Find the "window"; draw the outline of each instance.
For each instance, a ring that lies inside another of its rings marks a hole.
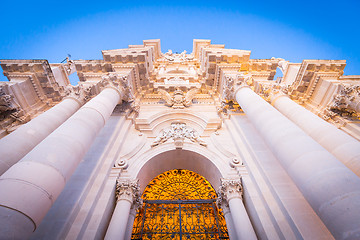
[[[225,220],[221,211],[215,203],[217,196],[215,191],[211,185],[205,178],[194,172],[188,170],[176,169],[161,174],[152,180],[146,187],[142,196],[144,203],[143,208],[140,209],[135,219],[132,235],[132,240],[139,239],[229,239],[228,235]]]

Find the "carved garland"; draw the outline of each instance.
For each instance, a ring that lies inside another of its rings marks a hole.
[[[185,138],[186,138],[193,142],[196,142],[203,146],[207,146],[206,142],[202,139],[200,137],[198,133],[193,129],[187,126],[186,127],[186,123],[177,122],[173,122],[170,127],[163,130],[160,133],[156,138],[152,145],[150,146],[154,147],[162,143],[164,143],[170,139],[173,139],[177,147],[182,147]]]

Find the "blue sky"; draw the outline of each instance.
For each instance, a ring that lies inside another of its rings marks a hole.
[[[360,75],[360,19],[358,15],[360,8],[360,0],[326,1],[280,1],[224,1],[61,1],[7,1],[1,3],[0,59],[48,59],[51,63],[60,62],[69,54],[75,59],[102,59],[101,50],[123,48],[130,44],[141,44],[143,39],[151,39],[160,38],[163,53],[170,49],[179,52],[185,50],[192,52],[192,39],[211,39],[213,43],[225,44],[229,48],[252,50],[251,58],[262,58],[281,57],[294,62],[300,62],[304,59],[347,59],[346,75]],[[1,73],[0,80],[7,80]]]

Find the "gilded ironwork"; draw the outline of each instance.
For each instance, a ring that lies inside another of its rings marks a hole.
[[[193,171],[177,169],[165,172],[152,180],[145,189],[143,194],[144,206],[139,211],[135,219],[132,236],[132,240],[139,239],[229,239],[225,221],[221,210],[215,204],[217,196],[215,191],[207,180]]]

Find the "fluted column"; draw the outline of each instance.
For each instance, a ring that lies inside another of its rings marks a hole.
[[[282,93],[272,94],[271,100],[272,98],[271,104],[284,115],[297,125],[315,140],[319,143],[356,174],[360,177],[360,142],[334,126],[327,122],[293,101],[286,95]]]
[[[227,223],[228,231],[231,239],[248,240],[257,239],[256,235],[253,228],[247,213],[242,200],[242,187],[240,179],[222,179],[220,188],[219,193],[219,197],[218,202],[220,205],[224,204],[228,205],[230,210],[233,221],[229,221],[230,229],[229,228],[228,221]],[[230,225],[233,224],[233,226]]]
[[[125,236],[127,232],[128,220],[129,220],[130,210],[133,205],[141,206],[142,202],[140,196],[140,188],[137,180],[132,181],[128,180],[118,180],[116,187],[116,198],[117,202],[108,228],[105,237],[106,240],[113,240],[117,239],[122,240],[126,239]],[[130,236],[131,238],[131,231]]]
[[[63,189],[66,183],[87,151],[90,147],[97,134],[102,128],[114,109],[121,99],[121,93],[113,87],[106,87],[101,93],[86,104],[64,123],[39,144],[28,154],[23,159],[13,166],[0,177],[0,239],[27,239],[33,230],[34,231],[48,211]]]
[[[27,123],[21,126],[13,132],[6,136],[0,139],[0,176],[13,165],[21,159],[46,137],[64,122],[82,106],[82,101],[73,97],[68,97],[53,107]]]
[[[236,100],[244,111],[247,117],[255,127],[279,161],[301,191],[306,199],[334,236],[338,239],[357,239],[360,233],[359,225],[360,219],[360,178],[356,175],[313,139],[297,126],[254,92],[248,87],[240,87],[236,93]]]

